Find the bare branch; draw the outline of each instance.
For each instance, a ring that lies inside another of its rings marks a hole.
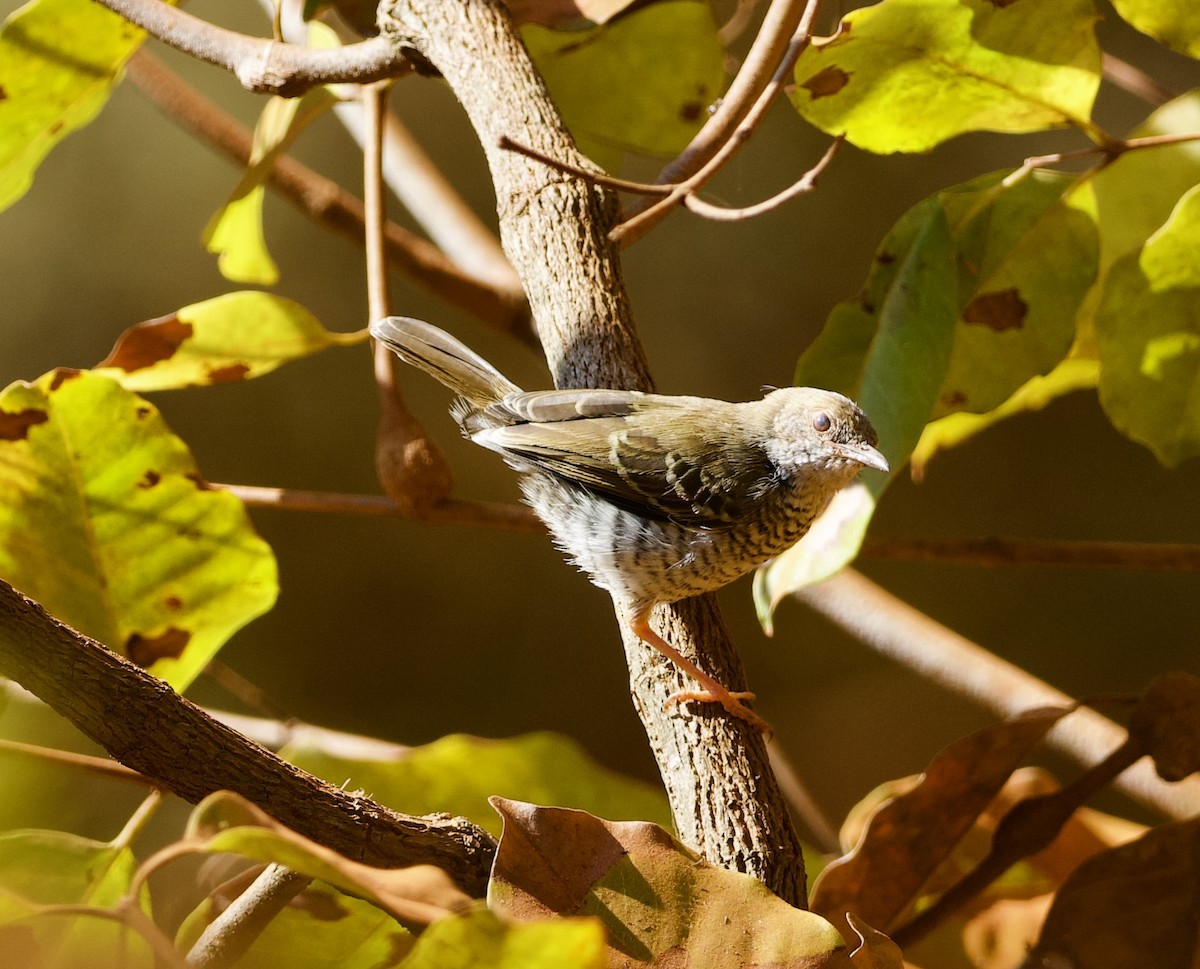
[[[447,302],[467,312],[492,327],[532,342],[527,303],[519,285],[505,289],[480,280],[459,268],[436,247],[389,221],[385,227],[385,244],[390,264]],[[129,61],[128,76],[145,96],[174,121],[241,166],[248,164],[253,134],[163,66],[143,49]],[[289,157],[280,156],[268,174],[267,183],[310,218],[363,246],[364,238],[364,211],[362,202],[330,180]]]
[[[1173,100],[1176,95],[1164,87],[1154,78],[1135,66],[1103,50],[1101,57],[1102,74],[1105,79],[1133,95],[1157,107]]]
[[[291,765],[208,715],[157,678],[47,614],[40,606],[0,580],[0,676],[9,677],[45,701],[120,762],[146,776],[152,782],[194,804],[219,789],[240,793],[287,827],[350,858],[384,868],[428,862],[444,869],[469,893],[482,895],[495,848],[491,837],[465,819],[419,818],[396,813],[365,797],[340,790]]]
[[[294,97],[319,84],[350,82],[367,83],[396,76],[408,63],[400,49],[380,36],[339,48],[310,48],[251,37],[210,24],[160,0],[95,0],[100,4],[118,14],[169,46],[234,73],[242,85],[250,91]]]
[[[1037,539],[1006,539],[993,537],[980,539],[873,538],[867,540],[861,554],[869,558],[951,562],[983,566],[1028,565],[1082,567],[1102,567],[1172,571],[1200,571],[1200,546],[1180,544],[1080,541]]]
[[[977,702],[1001,716],[1009,716],[1036,707],[1070,705],[1072,698],[961,636],[897,598],[855,570],[846,569],[822,583],[796,591],[795,596],[869,646],[927,678]],[[1125,742],[1127,732],[1106,718],[1085,707],[1066,719],[1049,734],[1050,743],[1089,767],[1100,762]],[[1115,783],[1130,796],[1175,818],[1188,818],[1200,811],[1200,776],[1169,785],[1159,779],[1145,760],[1124,773]]]
[[[207,926],[188,954],[186,964],[194,969],[222,969],[233,966],[279,913],[312,882],[311,878],[279,864],[271,864],[266,866],[253,883]]]
[[[55,763],[68,767],[82,770],[102,776],[125,781],[130,781],[143,785],[152,785],[151,781],[140,773],[109,759],[4,739],[0,739],[0,751]]]

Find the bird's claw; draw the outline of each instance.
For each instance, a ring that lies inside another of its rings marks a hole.
[[[731,715],[748,723],[768,739],[772,736],[773,731],[769,724],[743,704],[755,700],[755,693],[748,691],[723,691],[719,693],[709,690],[681,690],[668,697],[664,703],[664,710],[675,704],[689,701],[718,703]]]

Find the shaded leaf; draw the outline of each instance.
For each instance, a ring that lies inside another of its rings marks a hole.
[[[1170,48],[1200,59],[1200,7],[1192,0],[1113,0],[1113,5],[1120,16],[1139,30],[1154,38]]]
[[[46,969],[112,964],[124,953],[130,969],[153,966],[151,951],[139,936],[114,921],[84,916],[30,916],[46,905],[79,904],[110,910],[129,892],[137,863],[128,847],[118,847],[56,831],[22,830],[0,833],[0,938],[13,943],[18,929],[27,935],[22,945],[37,958],[24,963],[10,962],[12,949],[3,950],[6,964],[35,966]],[[142,908],[148,911],[148,896],[143,892],[140,898]]]
[[[274,917],[237,962],[238,969],[386,969],[397,966],[415,942],[415,937],[379,907],[341,893],[322,883],[314,882]],[[187,917],[176,936],[176,948],[188,952],[209,923],[222,913],[225,906],[210,897]]]
[[[926,151],[945,140],[968,131],[1029,132],[1069,124],[1090,128],[1090,112],[1100,79],[1100,51],[1092,32],[1096,14],[1089,0],[886,0],[847,14],[835,38],[809,47],[797,61],[792,102],[805,118],[830,134],[845,134],[854,145],[878,153]]]
[[[236,630],[271,607],[277,594],[276,565],[269,548],[254,531],[241,503],[228,493],[211,489],[204,483],[185,444],[172,434],[155,407],[107,378],[86,372],[59,370],[32,382],[16,382],[0,393],[0,415],[45,415],[0,443],[0,574],[65,622],[126,655],[182,690]]]
[[[851,964],[838,930],[817,915],[790,907],[753,877],[710,866],[655,825],[638,822],[607,822],[575,810],[547,808],[496,798],[492,802],[505,820],[489,890],[489,904],[499,912],[525,922],[559,915],[592,915],[598,917],[607,931],[610,966],[686,965],[699,967],[713,965],[849,968]]]
[[[606,966],[603,928],[594,919],[562,919],[524,924],[511,924],[503,921],[490,911],[480,909],[460,917],[442,920],[423,933],[412,952],[401,964],[401,969],[602,969]]]
[[[1200,184],[1181,197],[1167,222],[1147,241],[1140,253],[1123,256],[1109,272],[1094,323],[1101,365],[1099,389],[1101,402],[1113,425],[1125,435],[1149,447],[1162,463],[1170,467],[1200,453],[1200,272],[1194,256],[1200,243]]]
[[[337,752],[293,745],[283,748],[279,754],[298,766],[336,784],[347,784],[365,790],[373,799],[396,810],[418,815],[441,811],[465,817],[498,836],[501,824],[487,801],[493,795],[522,799],[535,798],[543,803],[573,806],[623,819],[647,819],[671,825],[669,806],[661,789],[611,771],[595,762],[571,738],[547,732],[529,734],[501,741],[454,734],[395,755],[381,753],[378,759],[339,756]]]
[[[854,299],[835,306],[822,332],[798,361],[795,384],[836,390],[858,401],[878,432],[881,449],[895,474],[905,463],[932,411],[950,359],[956,312],[953,240],[942,208],[934,197],[910,209],[891,230],[878,251],[862,292]],[[890,478],[870,469],[860,477],[865,488],[847,490],[800,542],[761,568],[755,576],[755,599],[760,620],[768,630],[773,607],[799,584],[817,581],[836,572],[856,555],[877,500]]]
[[[854,969],[902,969],[904,961],[900,948],[885,935],[854,916],[847,914],[847,923],[861,943],[850,955]]]
[[[1166,781],[1177,782],[1200,770],[1200,677],[1181,671],[1164,674],[1153,681],[1131,716],[1129,727],[1130,734],[1153,759],[1157,773]]]
[[[89,123],[102,110],[126,60],[140,46],[145,34],[123,18],[88,0],[32,0],[8,16],[0,33],[0,211],[28,192],[38,165],[63,137]]]
[[[265,862],[277,862],[367,900],[405,923],[427,925],[471,905],[471,899],[457,887],[445,872],[431,865],[386,869],[372,867],[345,857],[283,826],[249,801],[232,792],[222,791],[205,798],[189,818],[186,837],[195,842],[197,847],[210,852],[228,852]]]
[[[172,315],[140,323],[124,331],[107,358],[93,370],[120,382],[127,390],[154,391],[246,380],[271,372],[284,363],[333,346],[363,342],[366,332],[343,334],[329,332],[305,308],[288,299],[259,291],[238,291],[184,307]]]
[[[816,882],[810,899],[812,910],[834,919],[849,911],[872,925],[890,927],[915,901],[926,882],[951,853],[1003,787],[1008,778],[1050,728],[1069,711],[1063,708],[1033,711],[989,727],[951,745],[936,756],[914,789],[881,805],[873,814],[852,852],[827,866]]]
[[[1081,865],[1057,893],[1038,942],[1030,956],[1030,964],[1086,966],[1090,969],[1194,969],[1200,948],[1200,819],[1192,819],[1151,828],[1141,839],[1102,854]]]
[[[619,163],[621,152],[632,151],[655,155],[671,155],[682,149],[705,121],[708,109],[720,96],[725,84],[724,53],[710,6],[693,0],[673,0],[649,6],[602,26],[558,33],[531,24],[522,29],[523,39],[567,125],[583,150],[607,168]]]

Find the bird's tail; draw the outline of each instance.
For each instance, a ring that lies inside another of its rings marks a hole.
[[[371,323],[370,333],[407,363],[425,371],[475,408],[483,409],[508,395],[521,393],[521,389],[498,371],[484,359],[446,332],[430,324],[411,318],[393,316]]]

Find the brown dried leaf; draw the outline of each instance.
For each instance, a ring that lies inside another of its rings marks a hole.
[[[847,922],[861,944],[851,953],[851,961],[855,969],[902,969],[904,961],[900,948],[884,934],[851,915],[847,914]]]
[[[1200,770],[1200,677],[1184,672],[1170,672],[1155,679],[1132,714],[1129,726],[1130,736],[1140,742],[1145,750],[1153,758],[1158,775],[1167,781],[1176,782]]]
[[[607,931],[610,967],[723,965],[780,969],[852,969],[840,932],[819,916],[790,907],[755,878],[710,866],[656,825],[643,822],[607,822],[577,810],[541,807],[494,797],[491,802],[505,821],[489,891],[489,904],[501,913],[523,921],[536,921],[554,915],[591,915],[599,918]]]
[[[828,866],[817,880],[811,899],[812,909],[835,921],[844,912],[850,912],[871,924],[890,927],[917,897],[924,884],[961,841],[1028,753],[1069,709],[1038,709],[986,728],[947,747],[935,757],[915,789],[882,805],[871,818],[858,844],[850,853]]]
[[[1085,966],[1089,969],[1195,969],[1200,963],[1200,819],[1195,818],[1154,828],[1139,840],[1101,854],[1080,866],[1060,890],[1048,915],[1040,938],[1026,964],[1041,966]]]

